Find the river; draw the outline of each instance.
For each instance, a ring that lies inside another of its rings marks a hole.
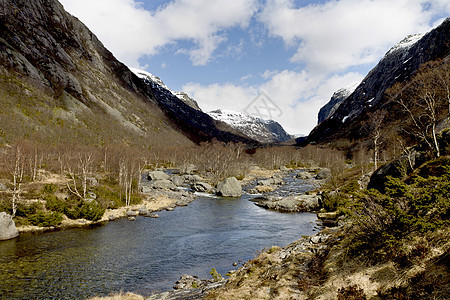
[[[79,228],[41,234],[23,234],[12,240],[0,242],[0,299],[81,299],[97,295],[104,295],[122,290],[148,295],[160,291],[169,290],[181,274],[197,275],[201,278],[211,278],[209,272],[214,266],[223,276],[227,271],[238,268],[232,266],[233,262],[242,262],[254,258],[258,251],[276,245],[283,246],[298,239],[303,235],[311,235],[318,230],[316,222],[316,215],[311,213],[294,213],[288,214],[265,210],[248,201],[249,194],[237,199],[230,199],[211,197],[200,197],[186,207],[178,207],[173,212],[161,211],[158,219],[139,217],[134,222],[123,219],[92,228]]]

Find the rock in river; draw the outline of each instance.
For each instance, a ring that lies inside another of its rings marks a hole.
[[[217,195],[225,197],[240,197],[242,193],[242,187],[239,181],[234,177],[229,177],[217,185],[217,192],[216,190]]]
[[[15,223],[11,216],[5,212],[1,212],[0,215],[0,240],[6,240],[14,238],[18,236],[19,234],[15,225]]]
[[[148,180],[152,180],[156,181],[157,180],[169,180],[170,178],[170,176],[165,173],[161,171],[150,171],[147,176]]]
[[[316,195],[296,195],[298,196],[280,197],[261,197],[253,199],[252,201],[256,202],[255,204],[262,207],[283,212],[304,212],[317,211],[320,206],[320,196]]]
[[[212,186],[210,184],[203,182],[197,182],[192,185],[192,189],[197,192],[210,192],[212,190]]]

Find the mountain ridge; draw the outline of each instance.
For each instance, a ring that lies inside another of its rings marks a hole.
[[[242,133],[249,137],[262,143],[277,143],[286,141],[292,139],[292,136],[287,133],[279,123],[273,120],[266,120],[248,115],[244,113],[222,109],[218,109],[207,113],[213,118],[219,121],[225,122],[237,131]]]
[[[29,136],[32,130],[35,137],[40,135],[47,139],[70,140],[81,134],[92,142],[136,140],[132,143],[145,143],[150,140],[171,137],[169,140],[186,142],[182,135],[197,143],[214,139],[225,142],[232,142],[256,143],[246,137],[230,132],[226,126],[219,125],[205,113],[192,108],[173,94],[168,94],[150,86],[129,70],[127,66],[120,62],[82,22],[65,11],[63,7],[58,1],[49,0],[13,1],[7,0],[1,2],[4,21],[1,25],[0,40],[0,69],[4,111],[1,120],[5,140]],[[21,126],[13,121],[22,119],[25,124],[19,133],[13,127]],[[20,103],[14,100],[19,96],[27,100]],[[20,86],[27,86],[25,90]],[[59,116],[66,116],[64,120]]]
[[[427,62],[447,57],[450,53],[450,38],[448,33],[450,30],[450,18],[447,18],[443,23],[429,32],[422,36],[419,40],[415,41],[418,36],[411,36],[407,37],[397,44],[392,47],[380,61],[366,76],[353,93],[344,99],[334,113],[324,120],[313,129],[306,140],[303,144],[314,143],[329,143],[341,139],[357,139],[361,138],[357,120],[366,115],[369,111],[373,111],[385,104],[389,99],[385,96],[385,91],[396,83],[403,83],[407,82],[420,66]]]

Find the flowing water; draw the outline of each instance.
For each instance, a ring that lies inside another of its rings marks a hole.
[[[171,212],[162,211],[159,219],[139,217],[133,222],[123,219],[92,228],[72,229],[42,234],[23,234],[12,240],[0,242],[0,299],[81,299],[96,295],[106,295],[111,292],[130,291],[146,295],[170,289],[181,274],[197,275],[201,278],[210,278],[209,272],[214,266],[221,275],[236,267],[231,266],[233,262],[242,262],[252,258],[261,250],[276,245],[283,246],[298,239],[303,235],[311,235],[317,230],[316,215],[311,213],[285,214],[266,210],[255,205],[248,200],[251,196],[245,195],[238,199],[201,197],[186,207],[179,207]]]

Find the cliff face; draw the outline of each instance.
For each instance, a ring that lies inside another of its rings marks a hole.
[[[354,84],[348,87],[340,89],[333,94],[329,102],[321,108],[318,114],[318,123],[320,123],[325,120],[327,119],[334,114],[334,113],[339,107],[342,102],[351,95],[359,84]]]
[[[450,20],[448,17],[439,27],[422,36],[409,36],[391,49],[378,64],[375,68],[371,70],[354,92],[344,99],[333,113],[328,116],[325,114],[321,116],[322,121],[310,134],[307,139],[308,143],[314,142],[319,143],[329,142],[341,138],[359,138],[352,136],[348,136],[353,130],[352,126],[357,126],[355,121],[360,117],[365,115],[369,110],[373,111],[385,104],[388,100],[385,96],[385,91],[396,83],[406,82],[419,68],[424,63],[447,57],[450,53],[450,38],[449,34],[450,28]]]
[[[251,140],[218,129],[214,121],[207,115],[188,106],[176,96],[167,94],[144,82],[114,57],[85,25],[65,11],[62,5],[56,0],[5,0],[0,3],[2,16],[0,35],[0,77],[2,109],[0,121],[3,129],[3,139],[10,140],[20,137],[30,137],[30,133],[37,132],[50,138],[58,137],[59,141],[70,140],[70,136],[87,136],[91,143],[100,140],[135,140],[164,139],[183,143],[188,142],[186,136],[196,142],[206,141],[214,138],[224,141],[240,141],[247,142]],[[19,127],[18,122],[25,123],[19,132],[13,127]]]

